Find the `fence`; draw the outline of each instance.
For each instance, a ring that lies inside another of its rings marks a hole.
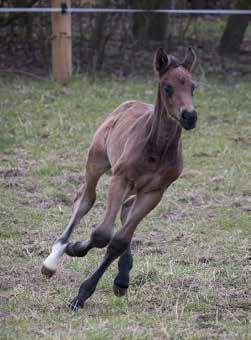
[[[53,57],[52,61],[54,77],[63,82],[71,76],[71,39],[73,39],[73,64],[75,73],[86,71],[91,72],[104,70],[121,75],[132,73],[145,72],[153,51],[157,46],[164,45],[170,50],[178,54],[182,54],[185,45],[192,44],[198,50],[202,61],[209,62],[210,57],[214,60],[222,59],[218,53],[218,49],[229,15],[246,18],[251,14],[251,10],[219,9],[215,10],[205,9],[196,10],[192,9],[146,9],[124,8],[80,8],[70,7],[70,1],[52,0],[53,7],[11,8],[0,8],[0,13],[24,14],[25,25],[21,25],[18,21],[14,26],[3,28],[0,33],[0,44],[5,45],[2,49],[0,60],[0,69],[30,69],[38,73],[48,73],[50,69],[51,49]],[[247,28],[243,46],[249,51],[250,46],[251,32]],[[47,15],[38,16],[42,13],[47,14],[52,14],[52,33],[50,26],[51,17]],[[74,16],[71,29],[71,14],[79,14]],[[240,64],[246,62],[240,60]]]

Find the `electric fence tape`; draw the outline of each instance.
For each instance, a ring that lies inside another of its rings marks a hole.
[[[251,10],[225,10],[221,9],[217,10],[207,10],[201,9],[197,10],[187,9],[152,9],[154,10],[148,9],[130,9],[108,8],[69,8],[62,3],[62,7],[54,8],[56,7],[46,8],[33,7],[31,8],[0,8],[0,14],[3,13],[60,13],[64,14],[69,13],[125,13],[154,13],[159,14],[157,13],[176,14],[192,14],[213,15],[251,15]]]

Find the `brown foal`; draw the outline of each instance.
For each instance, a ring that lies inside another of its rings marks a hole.
[[[190,47],[183,62],[179,63],[175,57],[166,54],[163,49],[157,50],[154,59],[154,68],[158,75],[158,86],[156,106],[138,101],[130,101],[123,103],[112,112],[96,132],[89,150],[86,167],[85,182],[78,192],[74,204],[73,213],[68,226],[53,246],[51,253],[43,263],[42,273],[49,277],[55,273],[60,257],[65,253],[71,256],[81,257],[86,255],[89,250],[95,247],[102,248],[108,245],[106,253],[103,260],[97,269],[80,287],[77,297],[68,306],[73,310],[83,307],[84,303],[94,292],[98,282],[105,271],[114,260],[119,258],[119,271],[114,281],[114,293],[118,296],[124,295],[129,287],[129,273],[132,267],[132,256],[130,248],[131,239],[138,224],[160,201],[164,192],[172,182],[176,180],[182,172],[183,164],[181,134],[182,127],[188,130],[195,128],[198,114],[193,110],[192,97],[195,86],[192,80],[191,73],[196,61],[196,57],[194,52]],[[83,216],[88,213],[95,201],[97,181],[109,169],[113,170],[109,191],[105,216],[102,222],[96,226],[89,241],[69,242],[70,235]],[[116,216],[120,209],[122,226],[120,230],[114,233],[114,224]]]

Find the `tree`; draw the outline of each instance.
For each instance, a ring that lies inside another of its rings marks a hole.
[[[225,29],[221,38],[219,49],[220,54],[224,55],[231,54],[239,54],[242,41],[243,41],[244,35],[250,19],[250,15],[231,15],[228,19]],[[235,9],[250,9],[251,7],[250,0],[239,0],[236,4]]]
[[[149,40],[164,41],[166,33],[167,21],[167,14],[135,14],[134,19],[133,30],[134,36],[140,40]],[[136,2],[131,1],[134,8],[145,9],[151,9],[170,8],[171,4],[171,0],[140,0]]]
[[[37,3],[39,1],[37,0],[12,0],[14,1],[6,0],[1,0],[0,3],[0,7],[31,7]],[[23,13],[19,13],[15,14],[7,14],[0,17],[0,28],[2,27],[6,27],[9,25],[10,25],[15,22],[21,18],[26,18],[27,16],[27,14]]]

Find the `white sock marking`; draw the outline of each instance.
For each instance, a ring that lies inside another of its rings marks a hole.
[[[64,252],[66,248],[67,244],[56,243],[53,247],[51,253],[42,264],[48,269],[52,271],[56,271],[60,259]]]

